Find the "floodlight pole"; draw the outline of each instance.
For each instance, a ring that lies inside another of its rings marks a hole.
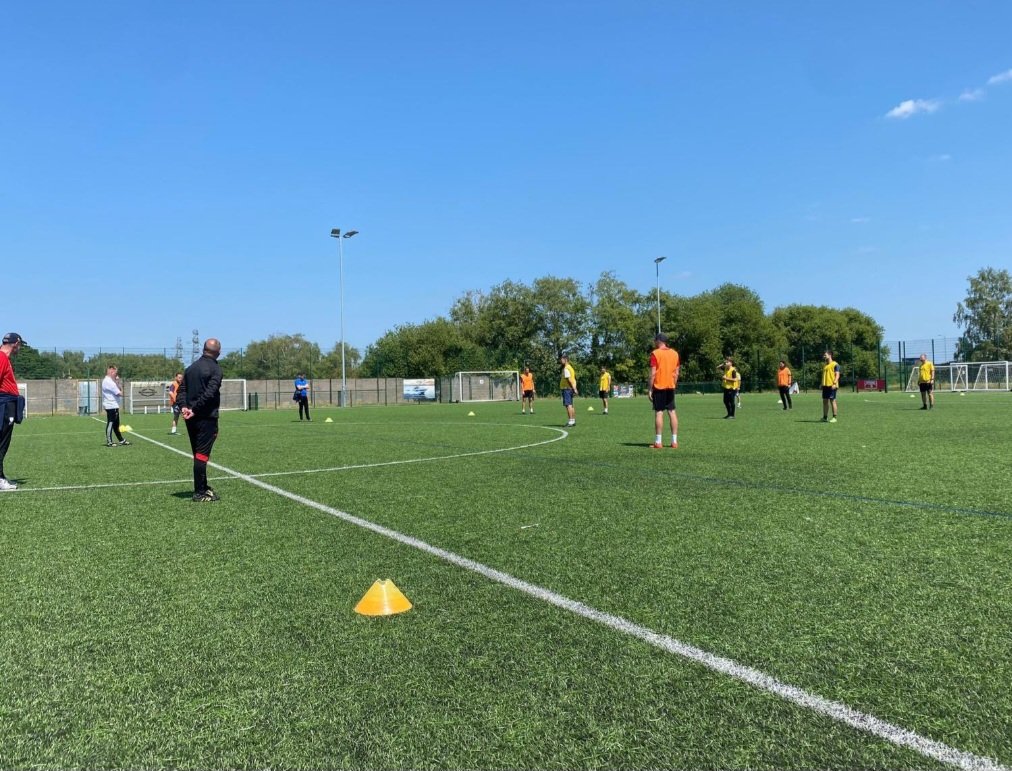
[[[339,245],[339,269],[340,301],[340,327],[341,349],[341,408],[347,407],[347,389],[345,355],[344,303],[343,255],[343,240],[354,236],[359,232],[353,229],[342,234],[339,228],[331,229],[331,237],[337,238]]]
[[[657,319],[657,334],[661,334],[661,313],[660,306],[659,283],[659,266],[666,258],[666,256],[654,258],[656,274],[656,297]]]

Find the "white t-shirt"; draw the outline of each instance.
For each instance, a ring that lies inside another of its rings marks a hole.
[[[104,409],[118,409],[120,405],[121,390],[115,380],[111,377],[107,375],[102,382],[102,404]]]

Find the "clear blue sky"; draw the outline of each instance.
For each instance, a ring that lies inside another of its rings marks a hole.
[[[569,2],[46,2],[5,4],[0,47],[0,249],[6,269],[0,325],[42,348],[169,347],[196,328],[233,348],[275,333],[302,332],[328,350],[340,339],[338,253],[331,227],[361,231],[345,243],[346,338],[361,349],[395,325],[440,316],[463,291],[553,274],[591,282],[608,269],[642,292],[655,287],[654,256],[666,255],[660,282],[667,291],[691,295],[731,280],[758,291],[768,310],[793,302],[858,307],[883,323],[889,339],[955,335],[951,317],[972,272],[1012,264],[1012,2],[988,2]]]

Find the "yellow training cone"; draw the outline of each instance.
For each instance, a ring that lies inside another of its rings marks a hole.
[[[588,406],[588,410],[586,411],[593,412],[594,410],[593,406]]]
[[[369,616],[382,616],[391,615],[407,611],[413,607],[411,603],[389,578],[385,581],[377,580],[364,595],[354,609],[359,614]]]
[[[324,422],[327,423],[333,423],[333,419],[331,417],[327,417]]]
[[[470,411],[467,416],[471,417],[475,416],[475,413],[472,411]]]
[[[132,427],[128,425],[122,425],[120,428],[121,432],[130,432],[132,431]]]

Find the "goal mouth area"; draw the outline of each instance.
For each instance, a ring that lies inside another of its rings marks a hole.
[[[519,401],[521,396],[519,374],[519,370],[501,370],[499,371],[462,371],[455,373],[452,379],[452,401],[463,403],[472,402]]]
[[[995,361],[993,362],[954,362],[935,366],[933,391],[996,393],[1012,391],[1012,361]],[[912,369],[904,388],[906,392],[919,392],[919,370],[915,364]]]

